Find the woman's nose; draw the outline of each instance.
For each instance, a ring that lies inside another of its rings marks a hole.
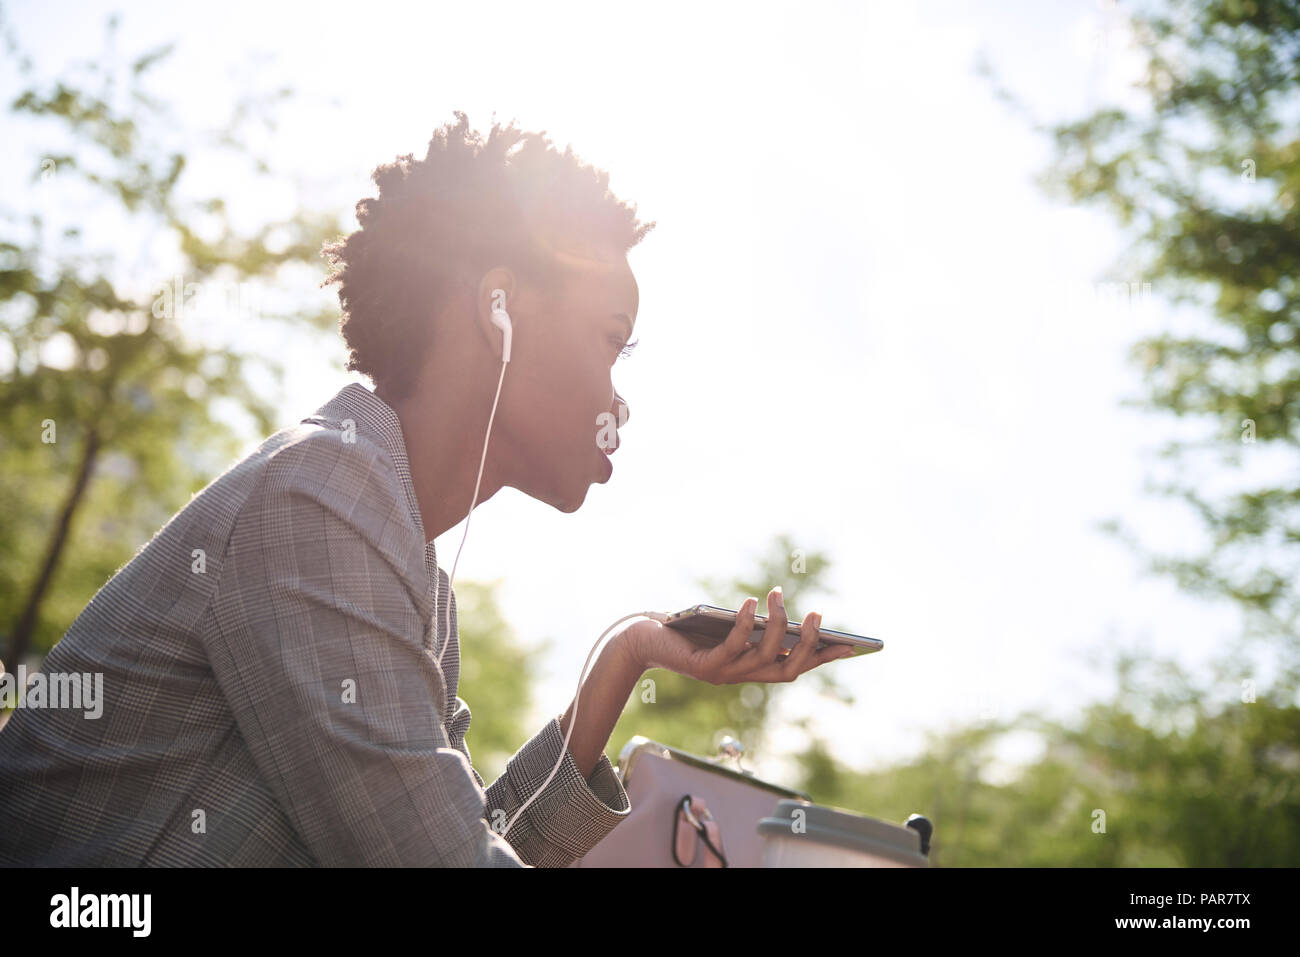
[[[614,398],[613,413],[615,416],[618,427],[623,427],[630,418],[630,407],[626,401],[615,391]]]

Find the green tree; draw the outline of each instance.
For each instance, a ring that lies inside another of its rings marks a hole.
[[[1177,662],[1144,660],[1121,653],[1112,662],[1118,681],[1113,698],[1093,704],[1075,721],[1056,723],[1029,711],[1003,720],[980,722],[933,737],[915,760],[866,773],[845,768],[819,747],[801,757],[802,785],[816,802],[899,823],[914,811],[927,815],[935,826],[930,863],[940,866],[1295,866],[1300,859],[1300,711],[1291,704],[1249,699],[1240,662],[1227,657],[1214,664],[1212,681],[1188,674]],[[1036,736],[1042,745],[1041,756],[1008,774],[997,770],[994,750],[1012,734]]]
[[[1038,125],[1054,141],[1055,155],[1041,182],[1052,194],[1110,209],[1135,240],[1119,271],[1141,276],[1170,301],[1190,308],[1178,312],[1178,327],[1136,343],[1133,354],[1146,379],[1149,407],[1202,424],[1201,437],[1170,442],[1162,451],[1174,477],[1154,483],[1161,492],[1188,502],[1209,535],[1202,554],[1148,556],[1154,569],[1205,595],[1227,598],[1245,610],[1250,633],[1270,640],[1294,680],[1300,663],[1300,156],[1300,4],[1293,0],[1178,0],[1138,9],[1131,17],[1131,32],[1147,56],[1140,87],[1147,111],[1103,108],[1076,122]],[[1111,527],[1144,552],[1136,536],[1119,522]]]
[[[497,604],[496,593],[501,581],[483,582],[468,581],[456,584],[456,604],[461,653],[460,697],[470,706],[472,718],[466,740],[475,767],[486,782],[491,783],[504,771],[506,762],[536,729],[527,727],[523,721],[533,701],[533,685],[530,677],[548,650],[548,645],[533,649],[522,649]]]
[[[1150,555],[1152,565],[1197,592],[1227,599],[1245,610],[1249,633],[1270,638],[1282,670],[1268,689],[1253,674],[1250,660],[1229,646],[1205,674],[1190,674],[1175,660],[1116,655],[1117,692],[1072,721],[1056,723],[1031,712],[934,736],[917,760],[869,773],[843,768],[819,746],[803,759],[804,785],[817,801],[895,821],[918,809],[935,821],[933,863],[978,866],[1294,866],[1300,859],[1300,709],[1296,708],[1300,545],[1297,419],[1300,415],[1300,299],[1296,201],[1300,198],[1300,5],[1292,0],[1175,0],[1141,7],[1130,16],[1130,30],[1148,56],[1141,84],[1149,110],[1100,109],[1078,122],[1037,124],[1055,143],[1055,157],[1041,178],[1044,188],[1071,201],[1107,206],[1135,240],[1111,278],[1140,276],[1179,306],[1179,328],[1138,342],[1133,352],[1148,385],[1150,407],[1204,424],[1202,438],[1169,443],[1163,451],[1177,474],[1158,488],[1190,504],[1210,535],[1207,550],[1193,557]],[[1027,731],[1041,743],[1042,755],[1008,776],[993,758],[999,743]],[[1141,549],[1136,537],[1116,522],[1113,527]]]
[[[11,27],[0,18],[5,44],[28,85],[9,104],[12,120],[64,145],[32,156],[32,207],[25,220],[7,207],[0,247],[0,506],[7,518],[0,529],[0,643],[12,663],[49,648],[114,569],[237,452],[236,434],[213,413],[218,402],[242,411],[264,432],[272,431],[281,365],[272,356],[204,341],[193,321],[195,298],[226,292],[227,305],[213,322],[239,321],[248,303],[229,309],[230,291],[275,281],[285,266],[312,264],[317,281],[325,275],[320,246],[341,231],[334,217],[303,213],[244,232],[234,229],[222,197],[188,198],[184,188],[190,156],[169,144],[201,141],[146,85],[149,72],[173,52],[170,44],[121,64],[113,52],[118,19],[108,19],[104,55],[50,83],[39,82]],[[269,173],[266,161],[242,146],[247,124],[259,121],[274,130],[273,107],[293,91],[245,97],[214,139],[224,149]],[[295,306],[254,316],[257,324],[282,323],[292,329],[326,329],[335,322],[335,309],[302,306],[300,295]],[[118,237],[144,235],[173,254],[167,267],[129,263]],[[81,222],[107,223],[112,244],[92,246]],[[75,220],[55,236],[44,227],[50,212]],[[255,386],[249,374],[259,367],[268,386]]]

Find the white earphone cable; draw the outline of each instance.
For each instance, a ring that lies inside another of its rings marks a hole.
[[[552,770],[545,780],[519,808],[511,818],[501,833],[502,838],[508,833],[510,828],[533,800],[542,793],[558,771],[568,751],[568,747],[577,719],[579,698],[589,667],[597,649],[609,634],[620,624],[633,618],[646,617],[664,620],[667,616],[654,612],[640,612],[624,616],[607,627],[590,651],[579,678],[569,723],[560,752],[560,756]]]
[[[443,645],[439,652],[438,664],[441,670],[442,657],[449,643],[451,588],[460,554],[466,540],[472,513],[476,505],[495,413],[499,399],[507,363],[503,360],[501,372],[484,442],[478,475],[470,508],[466,519],[465,528],[449,579],[448,597],[443,635]]]
[[[666,622],[667,616],[662,613],[646,611],[624,616],[609,626],[592,647],[580,675],[574,698],[571,717],[558,760],[549,775],[527,800],[519,807],[501,832],[503,838],[531,802],[544,791],[554,777],[568,752],[568,746],[577,718],[579,697],[593,657],[597,649],[614,628],[624,622],[634,618],[643,617]],[[437,662],[441,671],[443,655],[450,640],[450,613],[452,586],[461,551],[467,538],[470,519],[477,502],[488,446],[508,359],[503,359],[501,372],[485,437],[478,475],[461,542],[450,574],[443,632],[443,644],[439,651]]]

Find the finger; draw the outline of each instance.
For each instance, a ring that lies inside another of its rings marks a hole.
[[[782,588],[778,585],[768,594],[768,618],[763,635],[757,647],[759,653],[758,660],[765,663],[779,660],[785,637],[788,620],[784,606]]]
[[[733,680],[737,683],[781,683],[793,681],[800,675],[830,661],[853,656],[855,650],[850,646],[829,643],[826,647],[816,652],[812,660],[807,662],[801,671],[795,672],[786,667],[786,659],[756,666]]]
[[[728,683],[737,684],[760,683],[781,683],[789,680],[783,672],[783,662],[773,662],[766,664],[752,664],[738,674],[733,676]],[[753,656],[756,662],[756,655]]]
[[[746,674],[742,681],[749,682],[780,683],[792,682],[801,675],[831,661],[853,656],[853,648],[837,644],[827,646],[818,652],[798,670],[789,668],[786,661],[780,661],[762,666]]]
[[[821,620],[820,614],[814,612],[805,616],[801,626],[799,640],[784,661],[782,666],[792,678],[817,665],[815,657]]]
[[[748,597],[737,612],[735,624],[722,644],[718,646],[721,650],[719,657],[724,664],[728,665],[744,655],[750,648],[749,638],[753,629],[757,603],[757,598]]]
[[[810,670],[832,661],[855,656],[855,648],[849,645],[837,644],[828,644],[826,648],[817,653],[815,661],[810,664],[806,670]]]

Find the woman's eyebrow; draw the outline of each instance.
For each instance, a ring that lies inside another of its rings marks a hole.
[[[627,315],[623,313],[616,313],[611,317],[624,321],[628,327],[628,336],[630,336],[634,330],[634,324],[632,319]]]

